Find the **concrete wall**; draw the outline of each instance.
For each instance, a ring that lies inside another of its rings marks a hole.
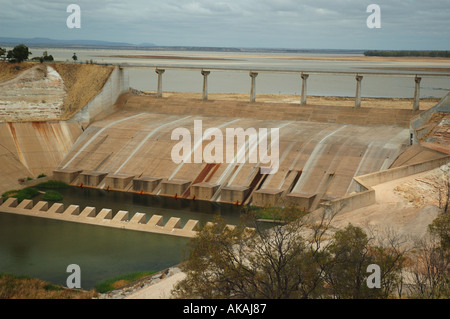
[[[449,162],[450,160],[450,156],[447,157],[436,159],[421,163],[412,165],[408,165],[373,173],[360,176],[353,178],[357,183],[357,191],[364,191],[368,189],[372,186],[419,173],[434,169]]]
[[[335,213],[340,213],[350,211],[371,205],[376,203],[376,197],[375,190],[371,189],[359,193],[348,195],[338,199],[326,202],[320,204],[322,208],[327,209]]]
[[[20,188],[24,186],[21,180],[25,180],[29,177],[35,179],[38,175],[43,174],[51,176],[53,171],[64,157],[69,153],[70,149],[82,132],[81,128],[77,123],[57,122],[25,122],[21,123],[0,123],[0,166],[2,170],[2,174],[0,180],[0,192]]]
[[[334,212],[345,212],[368,206],[376,203],[376,197],[375,190],[373,190],[372,186],[423,172],[434,169],[449,162],[450,160],[450,156],[444,158],[436,159],[417,164],[402,166],[397,168],[385,170],[377,172],[356,177],[354,179],[357,185],[357,191],[358,193],[345,196],[338,199],[326,202],[321,204],[322,208],[328,209]]]
[[[109,78],[102,89],[90,102],[74,115],[70,121],[80,122],[84,125],[88,125],[95,120],[110,114],[115,110],[114,105],[121,94],[127,93],[129,90],[129,80],[128,71],[119,67],[115,67]]]

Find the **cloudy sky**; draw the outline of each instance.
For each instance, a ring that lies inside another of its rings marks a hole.
[[[152,43],[163,46],[200,46],[261,48],[374,49],[383,49],[450,50],[450,0],[264,0],[101,0],[89,1],[81,0],[57,1],[33,0],[0,0],[0,36],[26,38],[41,37],[70,40],[74,39],[101,40],[136,44],[145,43]],[[66,24],[67,17],[71,14],[66,12],[66,8],[71,3],[79,5],[81,9],[81,29],[69,29]],[[381,28],[368,29],[366,21],[370,14],[365,11],[369,4],[378,4],[381,10]]]

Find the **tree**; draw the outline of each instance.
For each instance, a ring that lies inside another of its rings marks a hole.
[[[388,244],[382,246],[373,244],[374,238],[369,238],[365,232],[360,228],[349,224],[345,229],[337,231],[334,236],[331,244],[328,248],[329,253],[333,256],[333,261],[325,273],[325,281],[330,289],[330,294],[335,298],[353,299],[372,298],[387,298],[394,293],[395,289],[401,282],[401,271],[403,268],[405,251],[400,248],[400,242],[398,238],[389,236],[387,238]],[[369,265],[378,265],[381,271],[380,276],[380,288],[370,288],[367,284],[367,270]]]
[[[48,53],[49,52],[45,51],[44,50],[42,58],[44,62],[45,61],[54,61],[54,59],[52,55],[48,55]]]
[[[78,59],[76,55],[76,53],[74,53],[72,57],[72,59],[76,62]]]
[[[0,47],[0,58],[3,58],[6,54],[6,49]]]
[[[16,62],[20,63],[24,61],[28,60],[29,55],[33,54],[29,51],[28,47],[23,44],[21,44],[13,48],[13,50],[9,50],[8,53],[7,57],[10,61],[11,62]]]
[[[413,256],[414,262],[410,271],[410,279],[413,283],[410,287],[411,295],[416,298],[427,299],[445,298],[446,299],[450,298],[450,272],[449,268],[450,252],[450,213],[444,212],[431,223],[428,228],[428,235],[419,240],[416,246],[418,252]]]
[[[226,228],[223,219],[216,219],[214,225],[204,227],[194,239],[189,243],[190,251],[183,268],[187,275],[186,279],[179,283],[174,292],[177,297],[224,298],[266,298],[270,299],[289,298],[311,298],[316,297],[322,283],[321,276],[321,270],[317,263],[320,258],[321,253],[311,249],[311,245],[302,237],[301,230],[308,230],[303,220],[298,217],[298,211],[291,210],[283,212],[282,217],[286,224],[273,227],[266,231],[257,224],[251,231],[242,224],[233,229]]]
[[[264,298],[270,299],[307,298],[388,298],[398,283],[403,264],[403,252],[397,248],[397,241],[393,240],[394,245],[386,248],[374,245],[362,229],[350,225],[345,229],[337,232],[330,238],[330,223],[335,213],[327,216],[327,212],[307,216],[295,209],[279,209],[279,215],[285,223],[266,229],[255,224],[251,231],[243,225],[229,230],[221,219],[217,219],[214,224],[203,228],[189,244],[190,249],[182,267],[187,277],[177,285],[173,292],[176,297],[187,298]],[[374,263],[378,264],[382,269],[381,274],[382,289],[370,289],[367,285],[367,266]]]

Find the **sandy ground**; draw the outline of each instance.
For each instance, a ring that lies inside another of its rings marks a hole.
[[[35,66],[35,63],[27,62],[22,63],[18,63],[0,62],[0,82],[2,82],[10,80],[14,78],[24,71],[31,68]]]
[[[171,299],[171,292],[173,288],[179,281],[183,280],[186,276],[184,272],[180,272],[168,277],[157,283],[147,287],[128,296],[124,299]]]
[[[446,193],[445,176],[442,169],[439,168],[434,170],[421,173],[377,185],[372,188],[376,190],[376,204],[345,213],[339,214],[334,220],[333,225],[338,228],[344,227],[349,223],[359,226],[372,231],[376,234],[382,235],[389,231],[392,231],[401,236],[412,239],[422,237],[427,231],[428,225],[438,216],[442,199]],[[448,166],[442,166],[448,171]]]
[[[200,57],[202,56],[183,56],[163,55],[106,55],[102,56],[98,56],[101,57],[130,58],[143,59],[161,59],[180,60],[230,60],[230,59],[208,56]]]
[[[363,108],[406,109],[412,109],[413,103],[413,98],[362,98],[361,108]],[[354,107],[355,102],[354,97],[311,96],[307,96],[307,105],[328,105],[337,106]],[[287,103],[300,104],[301,97],[297,95],[271,94],[256,94],[256,102],[275,103]],[[221,100],[243,102],[249,102],[249,94],[241,93],[210,93],[208,96],[208,100],[212,101],[217,100]],[[189,93],[167,92],[163,92],[163,98],[170,98],[195,99],[202,100],[202,93]],[[419,109],[426,110],[436,105],[441,100],[438,98],[424,98],[420,100]],[[150,91],[142,93],[149,95],[155,95],[157,92]]]

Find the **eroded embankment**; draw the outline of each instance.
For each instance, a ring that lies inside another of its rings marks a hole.
[[[72,63],[29,63],[14,64],[0,61],[0,119],[6,122],[60,120],[66,120],[70,118],[96,96],[100,92],[113,71],[114,67],[88,64]]]
[[[0,192],[8,190],[23,187],[22,181],[35,178],[40,174],[50,175],[66,155],[82,132],[82,128],[77,122],[67,122],[62,120],[68,119],[100,93],[115,67],[72,63],[33,63],[29,62],[18,64],[0,62],[0,165],[2,169],[0,183]]]

